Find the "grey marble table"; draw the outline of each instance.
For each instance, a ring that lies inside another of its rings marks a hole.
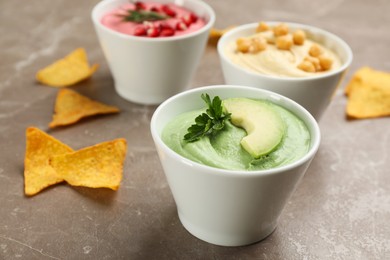
[[[232,248],[216,246],[201,241],[189,234],[179,222],[174,203],[149,132],[149,120],[156,107],[138,105],[125,101],[115,93],[111,76],[96,37],[90,18],[90,12],[97,0],[73,1],[60,0],[10,1],[1,0],[0,5],[0,259],[390,259],[390,118],[350,121],[345,118],[346,98],[342,91],[355,70],[365,65],[381,70],[390,71],[390,1],[384,0],[363,1],[329,0],[275,1],[229,0],[223,1],[207,0],[217,13],[216,27],[223,28],[230,25],[266,20],[290,21],[310,24],[330,31],[344,38],[350,45],[355,56],[352,65],[321,122],[322,142],[319,152],[283,213],[276,231],[263,241],[249,246]],[[48,189],[34,197],[25,197],[23,191],[23,164],[25,148],[25,131],[28,126],[37,126],[76,149],[119,137],[125,137],[129,144],[121,187],[117,192],[101,189],[74,188],[61,184]],[[76,91],[103,102],[118,106],[123,113],[90,119],[70,127],[51,130],[46,126],[51,119],[57,90],[34,82],[36,71],[78,47],[85,47],[91,61],[101,65],[93,78],[74,87]],[[216,50],[208,45],[190,87],[196,87],[224,83]]]

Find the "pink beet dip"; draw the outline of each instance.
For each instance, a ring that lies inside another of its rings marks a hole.
[[[102,17],[101,22],[103,25],[115,31],[128,35],[144,37],[167,37],[178,36],[188,34],[198,30],[206,24],[205,20],[195,14],[192,11],[171,3],[167,4],[148,2],[137,2],[125,4],[107,13]]]

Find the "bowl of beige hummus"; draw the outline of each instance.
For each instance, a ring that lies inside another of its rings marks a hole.
[[[278,22],[261,22],[242,25],[235,28],[223,35],[218,44],[218,52],[226,84],[236,84],[250,86],[270,90],[288,97],[301,104],[318,120],[323,114],[330,103],[334,93],[351,63],[353,57],[351,49],[346,42],[334,34],[316,27],[296,23]]]

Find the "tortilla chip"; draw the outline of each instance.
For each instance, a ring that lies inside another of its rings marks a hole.
[[[82,48],[78,48],[64,58],[57,61],[43,69],[39,71],[36,75],[36,79],[41,83],[49,86],[56,87],[61,87],[70,86],[75,84],[92,76],[99,66],[98,64],[95,64],[90,67],[85,50]]]
[[[364,67],[357,71],[347,86],[345,92],[348,97],[348,101],[346,111],[347,115],[351,118],[361,119],[366,118],[372,118],[386,116],[390,116],[390,74],[385,72],[377,71],[367,67]]]
[[[215,45],[219,42],[218,41],[223,34],[224,34],[235,27],[236,26],[230,26],[224,29],[220,29],[212,28],[211,29],[209,33],[209,44]]]
[[[50,159],[50,163],[56,171],[58,175],[62,177],[66,182],[73,186],[83,186],[93,188],[109,188],[113,190],[117,190],[122,179],[123,171],[123,166],[127,147],[125,139],[120,138],[112,141],[102,143],[79,150],[75,152],[54,156]]]
[[[55,107],[55,113],[52,121],[49,125],[50,128],[54,128],[58,126],[63,126],[73,124],[83,118],[95,115],[102,114],[118,113],[120,111],[117,107],[106,105],[102,103],[92,100],[72,90],[68,89],[61,89],[58,93],[56,100]]]
[[[390,116],[390,85],[386,88],[373,85],[368,85],[366,86],[361,84],[359,85],[355,85],[353,89],[349,94],[347,106],[347,115],[352,118],[360,119],[367,118],[373,118],[377,117]]]
[[[390,73],[374,70],[369,67],[362,67],[354,74],[351,80],[345,89],[345,94],[348,95],[356,85],[360,85],[357,87],[364,85],[373,85],[379,87],[386,86],[390,86]]]
[[[25,194],[30,196],[36,194],[45,188],[51,185],[62,182],[63,178],[59,177],[54,169],[50,166],[49,161],[50,156],[71,152],[74,150],[58,140],[35,127],[29,127],[26,131],[26,149],[24,165],[24,172]]]

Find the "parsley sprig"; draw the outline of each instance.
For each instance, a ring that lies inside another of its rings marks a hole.
[[[127,13],[126,15],[118,15],[123,18],[124,21],[126,21],[138,23],[142,23],[146,21],[153,22],[151,21],[155,21],[164,20],[168,18],[168,16],[163,15],[159,13],[151,11],[135,10],[127,10],[126,9]]]
[[[191,125],[188,129],[188,133],[184,136],[184,140],[188,142],[193,142],[198,140],[206,135],[213,134],[223,129],[225,125],[226,120],[230,119],[231,114],[227,112],[227,114],[223,112],[222,101],[218,96],[215,96],[211,102],[210,96],[207,93],[200,96],[204,100],[208,107],[205,114],[203,113],[195,118],[195,124]]]

